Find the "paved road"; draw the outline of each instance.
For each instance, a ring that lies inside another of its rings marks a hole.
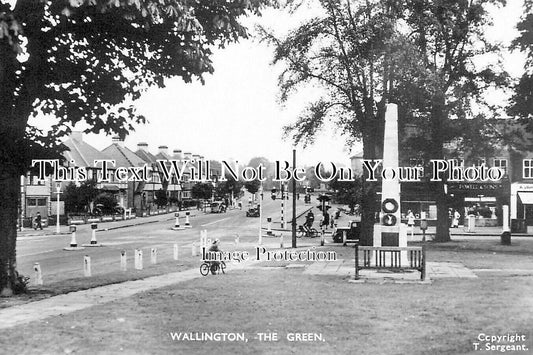
[[[230,210],[226,213],[220,214],[207,214],[197,211],[192,212],[197,216],[191,218],[192,229],[176,231],[171,230],[175,220],[172,214],[160,215],[156,218],[151,218],[154,222],[136,226],[97,232],[97,241],[105,245],[104,247],[88,248],[78,251],[66,251],[62,249],[68,246],[71,238],[70,234],[22,236],[17,240],[17,254],[18,270],[25,275],[33,275],[33,264],[39,262],[47,283],[81,276],[83,256],[87,255],[91,256],[93,275],[96,270],[119,269],[121,250],[126,250],[128,255],[128,264],[133,265],[133,251],[137,248],[142,248],[145,256],[145,260],[149,260],[149,248],[158,248],[158,260],[172,260],[173,244],[177,243],[180,248],[180,258],[191,257],[191,247],[193,242],[198,242],[200,237],[200,230],[207,230],[209,239],[219,238],[223,246],[232,244],[238,234],[242,243],[253,243],[257,241],[258,235],[259,218],[246,217],[244,210]],[[274,220],[273,227],[279,227],[280,215],[280,200],[273,201],[265,198],[263,213],[263,226],[266,227],[266,217],[270,217]],[[76,234],[78,245],[90,242],[91,236],[90,226],[79,226]],[[300,199],[297,203],[297,213],[302,213],[312,205],[305,205]],[[286,204],[286,221],[292,214],[292,201],[288,200]],[[99,230],[114,224],[99,224]],[[144,219],[138,218],[131,223],[141,223]],[[286,228],[290,229],[290,224],[286,224]],[[185,223],[182,218],[181,224]]]

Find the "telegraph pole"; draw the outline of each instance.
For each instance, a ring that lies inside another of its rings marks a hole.
[[[293,166],[292,187],[293,191],[292,196],[293,199],[292,204],[292,248],[296,248],[297,247],[296,242],[296,180],[294,176],[295,175],[296,167],[296,151],[297,150],[293,149]]]

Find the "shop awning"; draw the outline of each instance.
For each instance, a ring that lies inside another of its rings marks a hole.
[[[533,192],[518,192],[518,194],[522,203],[522,204],[529,205],[533,205]]]

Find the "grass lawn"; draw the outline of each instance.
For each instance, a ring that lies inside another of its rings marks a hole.
[[[218,353],[297,354],[446,354],[489,353],[474,350],[473,344],[480,333],[495,335],[518,333],[527,336],[526,345],[533,351],[533,276],[514,275],[512,269],[533,268],[533,241],[523,241],[517,250],[500,247],[495,241],[488,241],[481,247],[475,242],[457,242],[428,245],[428,260],[460,262],[474,269],[508,269],[509,273],[482,273],[477,279],[435,279],[432,284],[351,284],[339,277],[303,275],[301,269],[272,268],[232,270],[230,265],[227,274],[200,278],[73,313],[3,331],[0,336],[1,349],[7,353],[54,353],[196,354]],[[244,333],[249,342],[180,341],[171,339],[170,332],[231,332]],[[293,332],[319,333],[325,341],[293,342],[287,340],[286,335]],[[276,332],[279,339],[274,342],[262,342],[254,338],[258,332]],[[335,247],[340,257],[353,258],[353,249]]]

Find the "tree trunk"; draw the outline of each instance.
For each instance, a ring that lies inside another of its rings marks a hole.
[[[16,268],[16,242],[17,232],[16,228],[18,213],[18,203],[20,196],[20,177],[5,171],[0,177],[0,296],[10,296],[14,293],[19,293],[25,290],[24,284],[19,280]]]
[[[373,243],[373,236],[375,220],[375,214],[379,209],[379,204],[377,201],[377,182],[370,182],[366,180],[368,179],[363,170],[362,181],[361,222],[361,229],[360,242],[362,245],[371,246]],[[376,117],[373,117],[367,120],[367,124],[363,129],[363,159],[376,159],[376,151],[378,148],[378,142],[382,141],[382,136],[380,139],[379,134],[383,132]]]
[[[442,90],[437,89],[435,94],[434,94],[432,106],[432,126],[433,154],[432,159],[442,159],[444,158],[442,133],[444,122],[447,118],[447,115],[445,109],[445,96]],[[446,180],[445,174],[442,175],[442,180],[433,183],[433,188],[435,192],[435,196],[437,207],[437,220],[435,240],[437,242],[445,242],[450,241],[448,217],[448,202],[444,187]]]

